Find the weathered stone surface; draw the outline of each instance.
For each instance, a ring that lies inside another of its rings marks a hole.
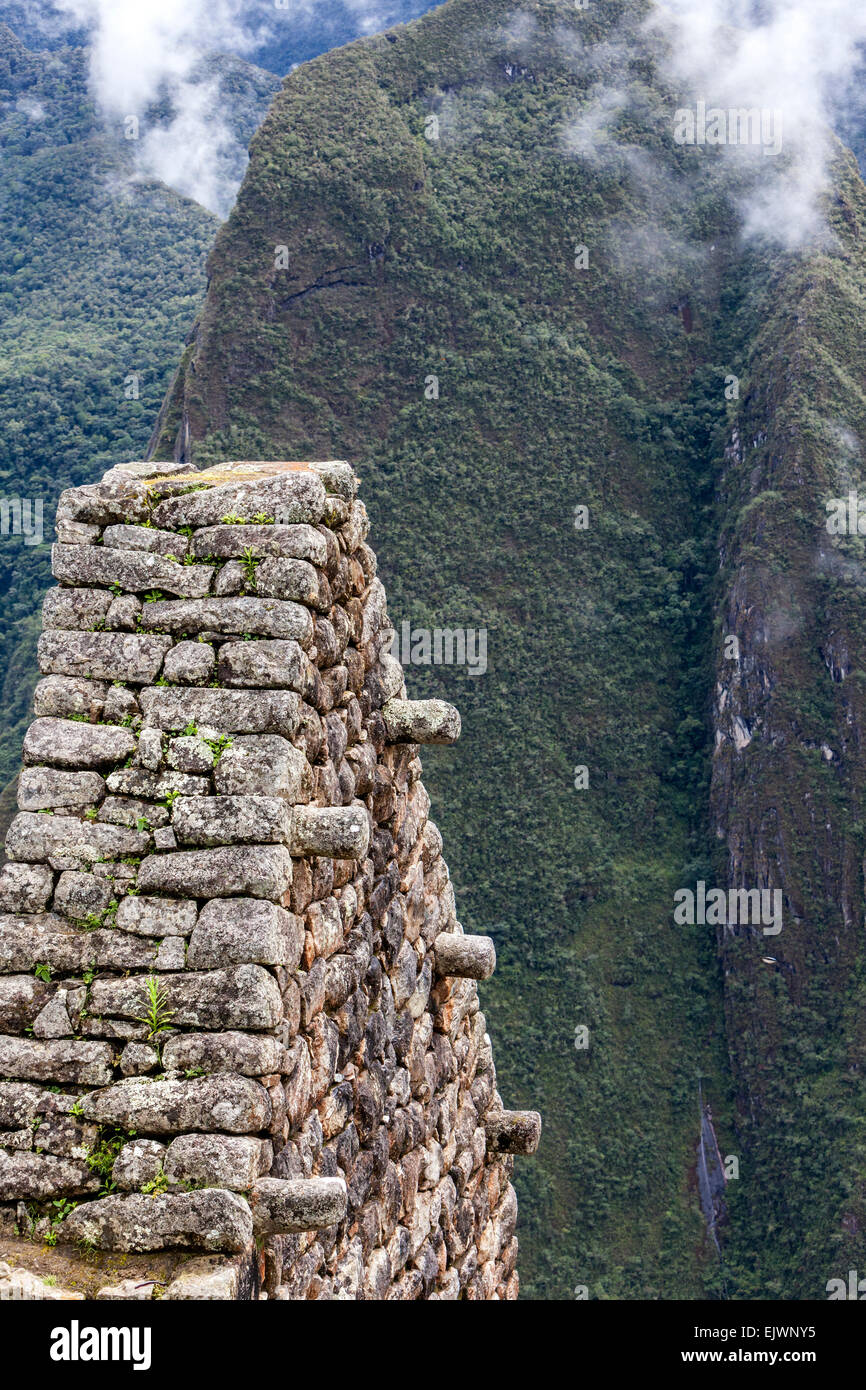
[[[50,995],[50,988],[42,981],[28,974],[20,975],[0,975],[0,1032],[21,1032],[34,1022]]]
[[[74,772],[38,767],[24,768],[20,775],[18,785],[18,803],[21,810],[34,812],[46,809],[66,809],[85,808],[97,805],[105,794],[105,782],[102,776],[95,772]]]
[[[104,625],[106,630],[117,631],[121,630],[132,631],[137,631],[139,616],[143,608],[142,600],[135,594],[122,594],[115,597],[106,616]]]
[[[48,1284],[36,1275],[26,1270],[12,1267],[6,1263],[0,1263],[0,1301],[81,1301],[85,1298],[83,1294],[55,1284]]]
[[[270,972],[255,964],[244,964],[236,967],[203,972],[161,976],[159,984],[174,1027],[270,1029],[280,1023],[281,1009],[279,989]],[[115,980],[101,979],[94,982],[90,997],[90,1009],[93,1014],[140,1020],[146,1017],[148,1006],[147,977],[131,977]]]
[[[344,1219],[347,1211],[348,1196],[345,1181],[341,1178],[312,1178],[296,1180],[283,1180],[264,1177],[256,1183],[250,1195],[254,1226],[257,1234],[264,1235],[316,1230],[332,1225]]]
[[[167,680],[181,684],[204,685],[211,681],[214,674],[216,657],[213,647],[209,643],[182,641],[171,648],[165,660],[164,675]]]
[[[189,542],[186,536],[177,533],[139,525],[113,525],[107,527],[102,535],[103,546],[114,549],[147,551],[181,561],[188,551]]]
[[[328,494],[333,494],[350,502],[355,497],[358,487],[358,479],[351,464],[344,460],[311,461],[307,466],[321,478]]]
[[[38,964],[49,964],[54,971],[79,971],[97,965],[110,969],[146,968],[154,958],[154,946],[140,937],[114,929],[86,931],[52,912],[31,916],[0,917],[0,972],[32,971]]]
[[[60,1038],[72,1036],[74,1031],[67,1006],[68,992],[64,989],[58,989],[43,1007],[33,1023],[33,1034],[40,1038]],[[2,981],[0,981],[0,993],[2,993]]]
[[[103,718],[109,688],[104,681],[95,681],[87,679],[53,675],[39,681],[34,691],[34,712],[37,717],[62,718],[81,717],[91,723]]]
[[[174,771],[157,772],[143,768],[130,767],[111,773],[106,780],[107,790],[112,793],[144,798],[150,800],[163,800],[172,793],[179,793],[185,796],[208,795],[211,787],[208,778],[189,775]],[[142,738],[149,731],[143,729]]]
[[[94,915],[99,916],[105,912],[112,898],[112,888],[106,881],[91,874],[74,871],[66,871],[61,874],[58,880],[53,904],[55,911],[69,917],[82,921]]]
[[[309,764],[302,751],[278,735],[234,737],[231,746],[224,752],[215,770],[215,785],[221,795],[261,795],[278,796],[292,803],[308,800],[311,792],[312,780]]]
[[[248,568],[238,560],[228,560],[218,569],[214,584],[214,594],[221,597],[226,596],[234,596],[243,594],[250,584],[248,577]]]
[[[290,736],[297,729],[300,713],[299,695],[288,691],[260,691],[158,687],[143,690],[139,698],[147,723],[169,732],[181,732],[191,723],[208,726],[223,733],[273,733]]]
[[[135,750],[135,737],[129,729],[85,724],[58,718],[37,718],[30,726],[24,739],[23,757],[26,764],[44,763],[63,768],[96,768],[123,761]]]
[[[440,975],[483,980],[489,978],[495,972],[496,954],[493,941],[488,937],[447,932],[439,934],[435,943],[435,957],[437,970]]]
[[[249,551],[255,559],[273,556],[304,560],[323,568],[327,562],[328,548],[324,536],[312,526],[303,524],[295,525],[250,525],[219,525],[196,531],[192,538],[192,552],[197,558],[218,557],[243,557]]]
[[[103,721],[107,723],[124,724],[128,726],[140,713],[137,701],[133,693],[118,682],[114,682],[108,689],[103,714]]]
[[[0,1075],[22,1079],[99,1086],[107,1085],[112,1075],[112,1049],[107,1043],[58,1040],[46,1041],[5,1036],[0,1038]]]
[[[196,922],[197,910],[195,902],[181,899],[140,896],[122,898],[117,911],[117,928],[130,933],[159,938],[190,935]]]
[[[118,1284],[106,1285],[99,1288],[95,1296],[98,1301],[149,1301],[154,1297],[155,1284],[151,1281],[139,1282],[133,1279],[121,1280]]]
[[[110,481],[68,489],[61,493],[56,514],[57,521],[83,522],[91,525],[104,526],[113,522],[124,522],[128,520],[145,521],[148,517],[148,496],[145,488],[130,478],[117,478]]]
[[[293,971],[299,964],[303,947],[303,925],[297,917],[273,903],[249,898],[213,899],[202,908],[190,941],[187,964],[190,969],[209,969],[225,964],[257,963],[265,965],[282,965]]]
[[[22,1082],[0,1082],[0,1130],[15,1130],[25,1127],[30,1127],[35,1119],[45,1098],[45,1093],[40,1087]]]
[[[68,546],[56,544],[52,552],[52,566],[55,577],[63,583],[74,585],[118,585],[130,592],[162,591],[184,598],[200,598],[209,592],[214,567],[206,565],[182,565],[151,552],[134,550],[127,551],[108,547]]]
[[[296,641],[263,640],[225,643],[220,649],[218,673],[221,682],[228,686],[267,688],[283,688],[299,691],[303,688],[304,660],[302,650]]]
[[[6,862],[0,870],[0,912],[21,913],[40,913],[47,906],[53,887],[54,877],[50,869],[43,865]]]
[[[184,525],[196,527],[214,526],[228,516],[250,520],[258,514],[270,514],[278,524],[316,523],[321,520],[325,505],[325,490],[321,481],[311,470],[281,472],[276,476],[225,483],[206,490],[168,499],[158,504],[152,513],[156,525],[174,528]]]
[[[248,1205],[240,1196],[222,1189],[212,1188],[185,1194],[162,1196],[110,1196],[80,1206],[67,1217],[62,1226],[63,1239],[74,1241],[86,1241],[99,1249],[122,1251],[144,1251],[180,1247],[221,1251],[240,1251],[246,1247],[252,1237],[252,1220]]]
[[[165,1144],[155,1140],[137,1138],[121,1147],[112,1167],[112,1178],[118,1187],[126,1191],[135,1191],[158,1178],[162,1168],[166,1150]]]
[[[90,630],[103,621],[112,603],[112,595],[103,589],[85,588],[68,588],[58,586],[47,591],[42,607],[42,620],[44,629],[73,629]]]
[[[158,601],[146,604],[142,616],[142,627],[152,630],[193,633],[217,633],[229,636],[242,636],[247,633],[262,637],[297,640],[303,647],[310,644],[313,633],[313,620],[307,609],[294,602],[274,599],[243,596],[184,601]]]
[[[170,637],[144,636],[133,633],[48,631],[42,633],[38,641],[37,652],[40,669],[45,673],[146,683],[155,680],[159,673],[166,653],[171,645]]]
[[[251,1034],[234,1031],[218,1033],[189,1033],[172,1035],[163,1046],[163,1061],[166,1068],[176,1070],[201,1069],[208,1073],[231,1071],[250,1076],[269,1075],[284,1070],[286,1059],[285,1050],[276,1038],[262,1034]],[[2,1096],[0,1096],[0,1115],[2,1115]]]
[[[450,744],[456,741],[460,734],[461,724],[459,713],[452,705],[440,700],[413,701],[393,699],[384,704],[382,712],[389,741],[404,741],[422,744]]]
[[[142,829],[153,830],[168,824],[170,817],[168,808],[140,798],[109,795],[103,800],[98,813],[98,822],[103,823],[124,826],[131,829]]]
[[[8,1152],[0,1147],[0,1200],[31,1199],[42,1200],[62,1195],[80,1195],[98,1191],[99,1181],[84,1162],[49,1155],[23,1152]]]
[[[55,517],[55,532],[57,541],[64,544],[93,544],[99,539],[102,527]]]
[[[127,1079],[83,1097],[81,1104],[85,1117],[101,1124],[110,1124],[136,1130],[137,1134],[176,1134],[192,1131],[222,1131],[234,1134],[254,1133],[267,1127],[271,1114],[271,1103],[264,1087],[247,1077],[225,1073],[187,1080],[173,1080],[146,1082]]]
[[[123,1075],[129,1077],[143,1075],[158,1068],[160,1064],[160,1059],[156,1048],[146,1043],[131,1041],[124,1047],[120,1060],[120,1067]]]
[[[369,847],[370,837],[369,818],[365,807],[360,804],[344,807],[296,807],[292,819],[290,849],[293,856],[318,855],[342,859],[358,860],[364,858]]]
[[[537,1112],[527,1111],[502,1111],[497,1113],[488,1112],[485,1121],[485,1128],[488,1147],[495,1153],[531,1155],[536,1152],[541,1134],[541,1117]]]
[[[294,600],[317,608],[322,606],[319,578],[316,569],[306,561],[280,558],[266,558],[259,564],[256,574],[256,591],[260,596]]]
[[[261,1172],[263,1145],[259,1139],[246,1137],[214,1134],[186,1134],[174,1139],[168,1147],[164,1165],[167,1176],[174,1181],[244,1192],[251,1188]]]
[[[249,846],[245,845],[196,851],[182,851],[151,856],[143,861],[139,870],[138,885],[143,893],[166,893],[204,898],[244,895],[280,902],[292,878],[291,859],[285,846]]]
[[[146,853],[150,844],[150,836],[144,832],[106,824],[84,821],[67,816],[20,812],[12,822],[6,838],[6,851],[10,859],[27,862],[47,861],[57,856],[91,864],[98,859],[140,855]]]
[[[167,761],[172,768],[189,773],[209,773],[214,767],[216,756],[210,745],[197,736],[182,736],[170,740],[167,756]]]
[[[291,813],[285,801],[277,797],[255,795],[251,796],[229,796],[178,798],[173,807],[172,824],[179,842],[194,845],[222,845],[238,843],[286,843],[290,833]]]
[[[211,1256],[188,1260],[184,1263],[163,1294],[163,1300],[202,1301],[234,1301],[240,1298],[243,1285],[241,1268],[237,1259],[233,1261]]]

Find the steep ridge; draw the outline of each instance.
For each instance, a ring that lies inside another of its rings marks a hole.
[[[723,639],[717,643],[716,745],[712,789],[713,824],[724,848],[727,883],[782,889],[782,930],[756,951],[753,934],[728,929],[723,938],[728,1035],[742,1097],[743,1137],[753,1177],[743,1184],[734,1218],[741,1287],[754,1296],[820,1298],[829,1279],[844,1277],[864,1259],[863,1039],[864,985],[864,678],[863,535],[830,535],[828,503],[862,491],[866,353],[858,328],[866,301],[866,274],[861,246],[866,200],[860,179],[850,170],[839,188],[834,227],[840,240],[839,255],[814,259],[791,276],[781,303],[754,342],[748,390],[729,448],[720,488],[723,501],[721,634],[738,637],[739,657],[725,657]]]
[[[225,457],[342,453],[360,460],[398,630],[486,629],[488,660],[484,675],[425,659],[423,637],[407,677],[412,693],[457,698],[470,738],[454,762],[429,761],[428,781],[451,846],[461,921],[496,938],[501,969],[484,991],[510,1096],[542,1108],[549,1120],[536,1167],[519,1175],[523,1287],[536,1296],[683,1298],[762,1293],[773,1280],[784,1297],[821,1296],[842,1210],[830,1187],[857,1180],[856,1140],[832,1155],[838,1178],[818,1178],[822,1160],[768,1165],[768,1149],[788,1121],[786,1093],[800,1087],[798,1124],[845,1086],[841,1040],[860,959],[859,943],[816,975],[806,1008],[821,999],[837,1045],[817,1062],[795,1041],[769,1088],[749,1040],[787,1026],[788,977],[760,954],[784,955],[783,940],[726,940],[722,967],[746,950],[740,975],[720,971],[712,928],[673,925],[674,893],[698,882],[783,886],[795,902],[814,889],[842,902],[836,864],[849,864],[851,911],[863,922],[854,772],[837,782],[854,838],[840,857],[818,845],[807,808],[836,772],[792,736],[784,754],[738,754],[727,699],[714,763],[713,684],[733,679],[718,655],[724,635],[741,632],[743,700],[753,699],[748,623],[739,620],[740,595],[762,590],[767,498],[754,502],[756,448],[771,459],[774,429],[795,437],[812,406],[811,375],[830,376],[832,418],[859,420],[858,354],[842,306],[860,303],[862,186],[849,158],[831,217],[839,248],[809,261],[742,244],[731,167],[671,140],[673,94],[641,23],[650,6],[534,4],[515,9],[489,0],[452,0],[416,23],[325,56],[290,75],[255,141],[241,198],[211,253],[207,302],[154,436],[153,456],[207,465]],[[696,1160],[701,1124],[699,1084],[712,1110],[722,1155],[739,1159],[720,1261],[701,1217]],[[777,788],[789,799],[787,854],[767,877],[763,815]],[[827,668],[779,650],[794,707]],[[602,131],[596,93],[616,81],[638,93],[630,110]],[[823,690],[806,740],[827,741],[836,712]],[[795,464],[772,468],[774,492],[801,482]],[[816,429],[824,474],[833,459],[832,430]],[[822,500],[812,491],[805,525],[822,526]],[[844,1212],[850,1243],[857,1244],[858,1215]],[[759,1019],[739,981],[760,990]],[[799,935],[818,937],[813,915]]]

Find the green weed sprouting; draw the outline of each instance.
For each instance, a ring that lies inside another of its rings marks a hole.
[[[148,1040],[167,1030],[176,1011],[168,1008],[168,998],[164,989],[155,975],[151,974],[145,980],[148,998],[148,1008],[145,1015],[136,1017],[135,1021],[145,1024],[148,1028]]]

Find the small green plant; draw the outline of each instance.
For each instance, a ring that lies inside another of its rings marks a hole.
[[[232,741],[231,737],[225,734],[220,734],[217,738],[204,740],[214,755],[215,765],[219,762],[222,755],[228,748],[232,746]]]
[[[231,512],[219,518],[223,524],[236,525],[241,525],[246,524],[246,519],[235,513]]]
[[[85,819],[91,822],[96,821],[98,814],[98,809],[95,807],[89,807],[85,813]]]
[[[144,596],[144,603],[150,603],[160,601],[163,599],[163,594],[159,590],[154,590]]]
[[[145,1024],[148,1029],[148,1040],[167,1030],[176,1011],[168,1008],[168,998],[164,989],[155,975],[151,974],[145,981],[148,1000],[148,1007],[145,1015],[137,1017],[135,1021]]]
[[[151,829],[151,825],[147,817],[143,816],[139,816],[136,820],[136,830],[149,832]]]
[[[273,524],[275,521],[275,517],[264,512],[257,512],[252,519],[254,523],[261,524]]]
[[[245,578],[247,583],[251,588],[256,589],[257,585],[257,568],[261,560],[256,557],[251,547],[246,547],[240,562],[244,570]]]
[[[165,804],[167,809],[172,810],[174,803],[181,794],[179,790],[175,789],[169,789],[165,795]]]
[[[101,1137],[97,1143],[87,1152],[86,1161],[88,1168],[100,1178],[102,1184],[101,1195],[107,1195],[117,1187],[112,1177],[114,1163],[121,1149],[127,1141],[127,1135],[119,1130],[114,1135]]]
[[[52,967],[47,963],[39,963],[35,966],[34,973],[35,977],[47,983],[51,981],[52,977]]]
[[[76,1202],[65,1199],[55,1199],[48,1204],[56,1210],[50,1215],[50,1228],[44,1238],[45,1244],[54,1247],[57,1243],[60,1225],[63,1221],[79,1204]]]
[[[184,729],[182,734],[185,736],[197,736],[198,732],[198,728],[194,721],[190,721]]]
[[[143,1184],[141,1188],[142,1193],[153,1197],[164,1195],[168,1190],[169,1185],[168,1178],[164,1171],[160,1170],[156,1177]]]

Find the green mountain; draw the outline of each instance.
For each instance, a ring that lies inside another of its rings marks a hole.
[[[454,699],[465,716],[461,745],[424,758],[466,929],[494,935],[501,965],[484,994],[506,1104],[538,1106],[547,1124],[537,1162],[519,1169],[523,1292],[547,1299],[590,1298],[823,1298],[827,1280],[863,1263],[863,974],[863,539],[828,536],[824,501],[858,484],[865,427],[863,318],[865,192],[852,157],[837,149],[828,249],[787,252],[743,240],[740,205],[765,175],[709,149],[675,144],[663,45],[640,29],[648,6],[603,0],[578,13],[563,0],[535,0],[516,13],[496,0],[452,0],[414,23],[328,54],[291,73],[252,144],[247,180],[209,259],[209,294],[154,436],[153,453],[204,465],[227,458],[349,457],[361,469],[396,626],[488,629],[488,671],[419,664],[408,671],[410,694]],[[674,894],[701,881],[726,888],[782,889],[783,931],[725,930],[673,923]],[[728,1175],[720,1259],[707,1233],[698,1194],[699,1089],[709,1105]],[[626,86],[630,101],[600,122],[599,91]]]
[[[0,787],[16,773],[32,687],[36,680],[35,645],[41,596],[50,579],[49,551],[56,499],[63,488],[90,480],[99,469],[143,454],[159,404],[205,289],[204,262],[219,222],[213,215],[159,183],[137,179],[133,145],[100,118],[88,95],[87,54],[82,48],[30,53],[8,27],[0,25],[0,497],[11,508],[2,514],[0,548],[0,648],[3,719],[0,729]],[[233,59],[219,60],[228,113],[245,144],[257,124],[278,81]],[[30,510],[31,538],[16,534],[15,502]],[[38,542],[37,517],[41,506],[42,544]],[[171,113],[154,111],[155,122]]]

